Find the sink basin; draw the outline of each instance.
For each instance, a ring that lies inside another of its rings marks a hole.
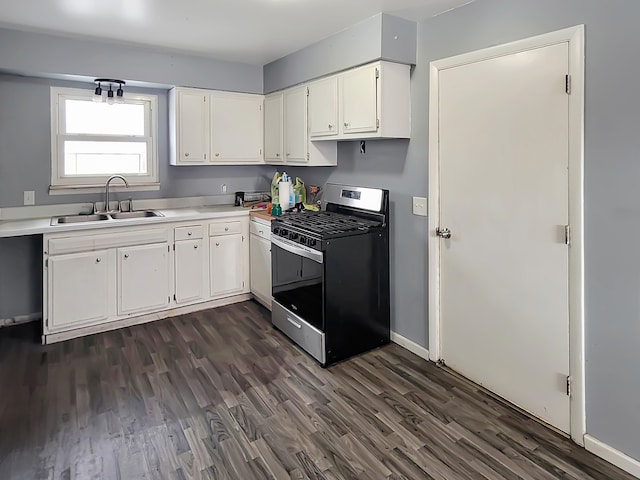
[[[151,210],[140,210],[142,211],[124,212],[116,212],[109,215],[114,219],[123,219],[137,218],[160,217],[164,216],[159,212]]]
[[[66,216],[54,217],[52,219],[51,225],[61,224],[78,223],[88,222],[109,220],[109,216],[105,214],[95,214],[91,215],[70,215]]]

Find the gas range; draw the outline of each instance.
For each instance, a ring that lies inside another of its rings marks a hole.
[[[324,250],[325,241],[336,238],[367,233],[372,229],[381,227],[383,223],[381,220],[372,220],[356,216],[329,211],[310,212],[306,212],[285,214],[272,222],[272,233],[290,241],[317,250]]]

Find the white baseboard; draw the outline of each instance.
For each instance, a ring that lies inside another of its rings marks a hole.
[[[0,319],[0,327],[3,327],[38,321],[42,319],[42,315],[41,311],[36,313],[33,313],[25,315],[21,315],[9,318],[4,319]]]
[[[422,358],[429,360],[429,351],[424,347],[392,331],[390,337],[391,341],[399,345]]]
[[[640,461],[636,460],[600,441],[594,438],[589,435],[585,435],[584,439],[585,449],[601,458],[633,475],[638,478],[640,478]]]

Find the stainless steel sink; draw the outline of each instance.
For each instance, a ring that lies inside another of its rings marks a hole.
[[[125,212],[116,212],[109,215],[114,219],[123,219],[137,218],[160,217],[164,216],[159,212],[151,210],[139,210],[141,211]]]
[[[106,214],[78,215],[71,215],[55,217],[52,217],[51,224],[53,226],[61,224],[68,224],[100,221],[123,220],[125,219],[140,218],[160,217],[165,216],[161,213],[153,210],[139,210],[141,211],[125,212],[117,212]]]
[[[109,220],[111,218],[105,214],[93,214],[91,215],[72,215],[56,217],[52,217],[51,225],[63,224],[88,222]]]

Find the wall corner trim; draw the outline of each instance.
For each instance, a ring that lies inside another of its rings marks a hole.
[[[593,437],[587,434],[584,438],[585,449],[590,452],[640,479],[640,461],[634,459],[608,445]]]
[[[429,351],[424,347],[412,341],[407,338],[402,336],[397,333],[392,331],[390,335],[391,341],[411,352],[426,360],[429,360]]]

